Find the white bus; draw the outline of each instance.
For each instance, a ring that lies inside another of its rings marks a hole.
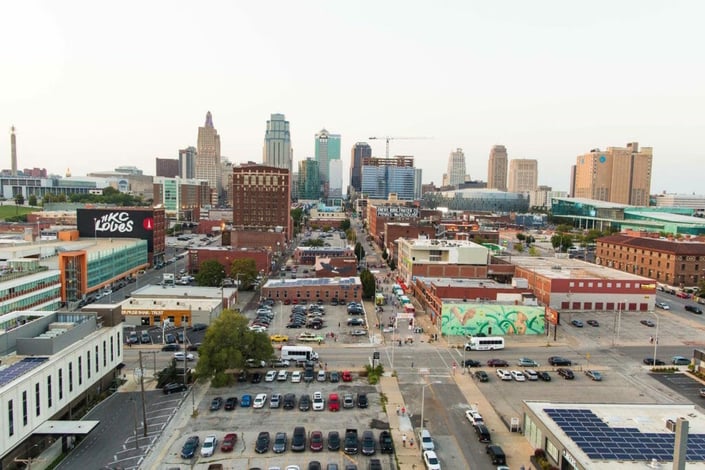
[[[281,360],[297,361],[317,360],[319,356],[310,346],[292,346],[284,345],[281,350]]]
[[[465,350],[468,351],[475,350],[479,351],[486,350],[493,350],[504,349],[505,345],[504,337],[482,337],[472,336],[469,340],[465,345]]]

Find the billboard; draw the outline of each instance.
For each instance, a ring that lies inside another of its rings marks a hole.
[[[419,218],[419,210],[417,207],[399,206],[376,206],[376,213],[377,217],[386,218]]]
[[[77,227],[81,238],[134,238],[146,240],[148,244],[148,251],[153,253],[154,225],[154,212],[150,210],[143,210],[115,208],[97,208],[93,209],[77,209]]]
[[[482,334],[496,336],[545,334],[545,320],[546,316],[545,307],[517,305],[508,305],[473,303],[444,303],[441,312],[441,329],[443,335],[475,335]]]

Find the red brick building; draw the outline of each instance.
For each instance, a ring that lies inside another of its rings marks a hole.
[[[265,249],[256,249],[224,247],[201,247],[190,249],[187,258],[187,270],[191,273],[198,272],[202,263],[211,260],[215,260],[227,268],[231,265],[233,261],[241,259],[254,259],[258,271],[263,272],[270,272],[273,258],[271,252]]]
[[[291,176],[289,170],[258,164],[245,164],[233,168],[233,228],[239,230],[262,231],[262,232],[275,231],[283,232],[287,240],[291,240],[293,227],[290,214],[291,202]]]
[[[362,286],[359,277],[335,278],[311,279],[293,279],[269,280],[261,289],[261,295],[266,298],[271,298],[276,301],[289,299],[293,302],[304,303],[314,302],[320,299],[326,303],[335,298],[346,302],[362,300]]]
[[[676,287],[693,287],[698,285],[705,275],[705,243],[664,239],[622,234],[616,234],[596,239],[596,264],[654,279],[658,282]]]

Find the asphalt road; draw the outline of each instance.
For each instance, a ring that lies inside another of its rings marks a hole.
[[[117,468],[128,470],[138,468],[148,449],[163,430],[166,424],[184,397],[184,393],[177,393],[166,396],[157,391],[145,392],[145,402],[147,413],[147,437],[145,437],[142,416],[142,404],[139,393],[115,393],[97,406],[85,416],[85,420],[100,420],[99,424],[56,468],[61,470]],[[135,444],[135,433],[136,429],[139,438]]]

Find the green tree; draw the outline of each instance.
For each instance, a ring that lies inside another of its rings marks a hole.
[[[526,240],[526,235],[522,234],[524,233],[519,233],[516,235],[516,239],[522,242]]]
[[[29,196],[28,200],[28,204],[31,206],[37,206],[37,199],[36,195],[33,194]]]
[[[17,194],[14,199],[15,199],[15,201],[16,205],[20,206],[24,205],[25,201],[24,196],[21,194]]]
[[[231,369],[242,369],[247,359],[253,359],[257,361],[267,361],[273,358],[273,349],[270,341],[266,333],[253,332],[248,329],[248,319],[244,316],[226,308],[207,330],[205,337],[199,349],[199,360],[196,366],[196,371],[199,379],[211,379],[213,387],[220,387],[232,384],[234,377]]]
[[[233,261],[230,268],[230,277],[235,280],[239,278],[241,283],[240,287],[244,290],[250,289],[253,285],[255,283],[258,272],[255,260],[250,258],[243,259],[238,259]]]
[[[347,241],[351,243],[356,243],[357,239],[357,235],[355,230],[351,228],[350,228],[345,231]]]
[[[340,224],[340,230],[345,231],[346,231],[351,228],[351,223],[349,219],[344,219]]]
[[[540,254],[535,246],[530,246],[528,252],[530,256],[537,256]]]
[[[360,278],[362,286],[362,295],[364,299],[370,300],[374,298],[376,291],[376,284],[374,276],[367,268],[360,273]]]
[[[220,287],[225,275],[225,267],[217,261],[213,260],[207,260],[202,263],[198,272],[195,277],[198,286]]]
[[[321,247],[324,246],[324,240],[319,238],[314,238],[303,241],[301,244],[303,246],[317,247]]]
[[[568,233],[555,233],[551,238],[551,243],[554,248],[560,248],[560,252],[564,252],[573,245],[572,240],[572,234]]]
[[[354,249],[355,256],[357,257],[358,263],[365,257],[365,251],[361,243],[357,242]]]

